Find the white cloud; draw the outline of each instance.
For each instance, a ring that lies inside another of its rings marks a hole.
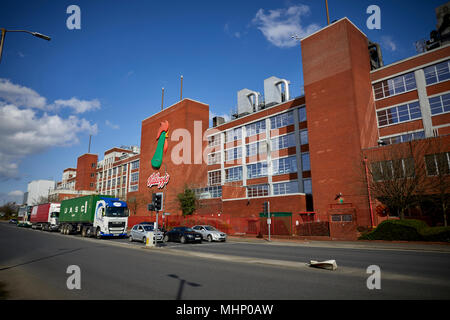
[[[76,114],[83,113],[89,111],[100,109],[100,103],[98,99],[94,99],[89,101],[87,100],[80,100],[74,97],[70,98],[72,99],[66,100],[55,100],[54,105],[56,108],[67,107],[72,108]]]
[[[10,192],[6,195],[13,197],[23,197],[24,193],[23,191],[19,190],[15,190]]]
[[[382,37],[381,38],[381,45],[388,50],[393,51],[393,52],[397,50],[397,46],[395,42],[393,40],[391,36],[384,36]]]
[[[120,129],[120,126],[116,124],[114,124],[108,120],[105,121],[106,126],[107,126],[115,130]]]
[[[263,9],[259,9],[256,14],[256,15],[252,21],[263,34],[268,41],[280,48],[297,46],[298,42],[290,37],[295,35],[302,38],[318,30],[321,27],[317,24],[302,25],[302,17],[309,15],[310,11],[309,7],[305,5],[295,5],[297,6],[292,6],[286,9],[269,10],[269,14],[265,14]]]
[[[45,98],[40,96],[36,91],[26,87],[14,84],[6,79],[0,79],[0,181],[19,177],[19,162],[26,157],[38,153],[55,146],[69,146],[79,142],[78,136],[80,133],[97,134],[98,129],[97,125],[75,115],[71,115],[64,119],[58,115],[48,113],[60,107],[70,107],[77,113],[98,109],[100,105],[99,100],[84,101],[74,98],[65,101],[60,99],[56,105],[48,105]]]
[[[8,79],[0,79],[0,99],[13,104],[17,106],[26,106],[32,108],[45,109],[47,105],[46,99],[38,94],[37,92],[29,88],[11,83]]]

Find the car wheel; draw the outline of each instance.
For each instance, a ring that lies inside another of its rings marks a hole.
[[[83,227],[81,235],[82,237],[86,237],[86,227]]]
[[[183,245],[184,244],[186,243],[186,238],[183,236],[181,236],[180,241]]]
[[[101,239],[101,232],[100,228],[97,228],[96,233],[96,237],[97,239]]]
[[[213,236],[209,235],[207,237],[208,242],[212,242],[212,237]]]
[[[165,235],[163,240],[164,242],[168,242],[169,240],[169,236],[167,235]]]
[[[147,243],[146,239],[147,240],[145,236],[144,236],[142,240],[145,245]]]
[[[133,242],[133,238],[131,234],[129,237],[129,241],[132,242]]]

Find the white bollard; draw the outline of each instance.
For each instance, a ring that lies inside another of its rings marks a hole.
[[[152,231],[150,231],[146,233],[146,247],[154,247],[155,245],[155,233]]]

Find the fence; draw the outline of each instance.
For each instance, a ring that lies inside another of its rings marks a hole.
[[[211,214],[186,216],[174,215],[167,216],[163,219],[160,214],[158,223],[168,230],[176,226],[210,225],[230,235],[244,235],[263,236],[268,235],[269,227],[271,235],[278,236],[330,236],[329,222],[319,222],[312,219],[305,219],[304,214],[278,213],[272,213],[270,226],[267,223],[267,218],[261,214],[260,216],[239,216],[228,214]],[[146,221],[155,221],[156,217],[129,216],[129,228],[135,224]]]

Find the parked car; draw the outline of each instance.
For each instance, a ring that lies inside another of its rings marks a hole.
[[[11,224],[17,224],[18,222],[18,220],[16,219],[10,219],[9,222]]]
[[[146,243],[147,232],[154,231],[154,229],[153,225],[147,224],[137,224],[130,230],[129,239],[130,242],[135,241],[141,241],[144,243]],[[164,235],[160,230],[156,230],[155,235],[157,243],[158,242],[162,242],[163,240]]]
[[[212,226],[208,225],[197,225],[192,228],[193,230],[202,234],[202,239],[210,242],[215,241],[221,241],[225,242],[227,238],[227,234],[218,230]]]
[[[191,242],[201,242],[202,240],[202,235],[199,233],[194,231],[192,228],[182,226],[180,227],[176,227],[172,230],[168,231],[164,237],[164,242],[173,241],[178,241],[182,243]]]

